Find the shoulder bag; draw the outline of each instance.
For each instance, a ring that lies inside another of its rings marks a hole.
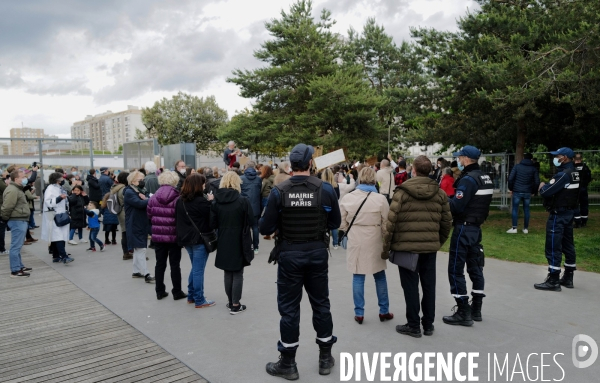
[[[347,237],[350,230],[358,214],[368,198],[370,196],[371,192],[369,192],[359,207],[350,224],[348,228],[342,237],[340,241],[343,248],[347,250],[347,241],[348,241]]]
[[[69,200],[65,199],[65,207],[66,211],[62,213],[55,213],[54,220],[56,226],[58,227],[62,227],[70,224],[71,221],[70,216],[68,210],[68,201]]]
[[[187,216],[190,221],[196,230],[199,234],[205,246],[207,252],[210,253],[217,249],[218,241],[218,237],[215,229],[208,233],[202,233],[198,228],[194,222],[189,215],[185,206],[185,203],[182,199],[182,205]]]

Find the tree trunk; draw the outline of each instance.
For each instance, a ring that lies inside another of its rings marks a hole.
[[[519,163],[523,158],[526,139],[527,131],[524,120],[519,120],[517,123],[517,136],[516,145],[515,160],[515,164]]]

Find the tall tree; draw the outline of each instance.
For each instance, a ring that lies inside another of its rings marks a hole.
[[[170,99],[164,98],[156,102],[151,108],[142,108],[142,120],[147,129],[146,135],[156,137],[161,145],[173,144],[183,142],[195,142],[197,150],[210,149],[217,141],[217,131],[225,126],[228,120],[227,112],[219,107],[213,95],[203,98],[179,92]]]

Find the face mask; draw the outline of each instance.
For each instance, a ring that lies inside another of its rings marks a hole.
[[[78,174],[78,172],[76,171],[74,171],[73,170],[72,175],[77,176]]]
[[[553,164],[557,167],[559,167],[561,164],[558,158],[554,158],[553,160]]]
[[[186,173],[186,169],[180,169],[179,172],[180,174],[185,175]]]
[[[464,170],[464,166],[462,164],[460,160],[457,160],[457,166],[460,171],[463,171]]]
[[[145,184],[145,183],[142,179],[140,182],[139,180],[138,187],[139,188],[141,189],[144,188]]]
[[[27,178],[23,178],[21,182],[22,186],[26,186],[28,184],[28,180]]]

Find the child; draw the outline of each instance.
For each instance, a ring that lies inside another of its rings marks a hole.
[[[108,235],[112,233],[112,244],[117,245],[116,239],[116,235],[117,227],[119,223],[118,216],[110,212],[108,208],[106,208],[108,198],[110,197],[110,193],[106,193],[106,194],[103,198],[102,202],[102,206],[104,207],[102,214],[103,214],[103,230],[105,234],[105,244],[110,246],[111,242]]]
[[[88,226],[90,231],[89,238],[90,245],[91,247],[86,250],[96,252],[95,243],[98,243],[101,252],[104,251],[104,245],[101,240],[98,239],[97,236],[99,232],[100,226],[98,218],[99,218],[99,204],[95,201],[90,201],[87,207],[84,211],[88,217]]]

